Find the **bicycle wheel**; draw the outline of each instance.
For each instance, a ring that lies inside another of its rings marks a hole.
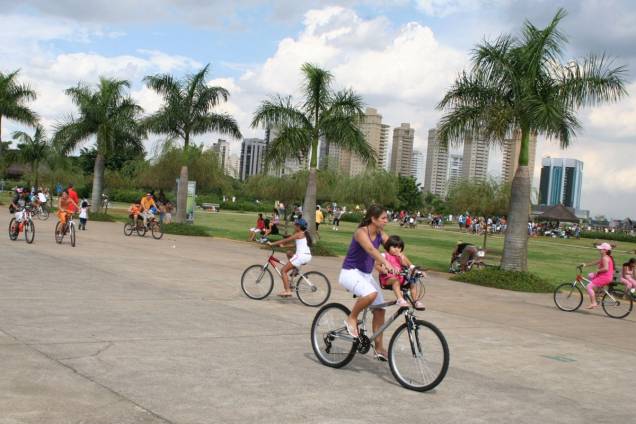
[[[45,206],[41,206],[41,208],[38,214],[38,219],[43,220],[47,220],[49,217],[49,210]]]
[[[163,236],[163,231],[161,226],[159,222],[154,221],[151,225],[151,230],[152,236],[153,238],[158,240],[162,238]]]
[[[138,236],[143,237],[145,236],[147,230],[145,225],[141,224],[137,224],[135,228]]]
[[[604,294],[601,301],[602,307],[605,313],[610,317],[618,319],[621,319],[629,315],[633,307],[633,301],[631,295],[625,291],[624,286],[619,287],[608,288],[609,296],[607,292]]]
[[[14,241],[18,239],[19,231],[18,224],[15,218],[10,219],[9,229],[8,229],[10,240]]]
[[[61,221],[58,221],[55,228],[55,232],[54,237],[55,235],[55,241],[59,244],[61,244],[63,240],[64,236],[63,225]]]
[[[331,289],[330,283],[327,277],[321,273],[316,271],[312,271],[300,275],[297,280],[295,286],[296,295],[301,302],[307,306],[316,307],[323,305],[328,299],[330,295]]]
[[[71,246],[74,247],[75,247],[76,243],[76,239],[75,228],[74,224],[72,223],[73,222],[69,223],[69,231]]]
[[[431,323],[421,320],[413,320],[411,324],[403,323],[393,335],[389,344],[388,359],[392,374],[401,385],[409,389],[422,392],[430,390],[437,386],[443,379],[447,372],[449,364],[449,351],[447,343],[441,331]]]
[[[33,221],[31,219],[27,219],[24,224],[24,229],[25,241],[30,244],[34,242],[35,229]]]
[[[355,355],[357,348],[358,342],[349,335],[345,326],[344,321],[350,314],[350,310],[343,305],[336,303],[332,303],[324,306],[318,311],[312,323],[311,332],[311,341],[313,350],[320,362],[324,365],[335,368],[343,367],[351,361]]]
[[[576,283],[565,283],[556,287],[553,296],[555,304],[559,309],[568,312],[576,311],[581,305],[583,301],[583,293]]]
[[[131,236],[134,230],[133,224],[129,222],[126,222],[124,226],[124,234],[127,236]]]
[[[263,299],[271,293],[274,283],[272,274],[270,270],[260,265],[251,265],[243,273],[241,277],[241,288],[245,295],[252,299],[259,300]]]

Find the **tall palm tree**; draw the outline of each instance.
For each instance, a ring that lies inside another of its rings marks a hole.
[[[96,90],[80,83],[75,87],[70,88],[65,91],[71,98],[74,104],[78,107],[79,115],[75,117],[71,116],[66,123],[58,125],[52,142],[64,153],[68,153],[94,137],[96,142],[97,154],[94,168],[91,211],[97,212],[100,202],[103,189],[105,162],[108,155],[124,146],[131,146],[139,150],[143,149],[142,141],[146,134],[138,121],[142,108],[136,104],[132,98],[124,94],[124,90],[130,87],[129,81],[101,77]]]
[[[46,137],[44,129],[38,125],[33,136],[30,135],[22,131],[15,131],[12,136],[13,140],[18,141],[18,152],[20,160],[31,165],[31,170],[34,177],[36,188],[39,184],[39,166],[42,161],[47,159],[51,150],[50,142]]]
[[[36,98],[36,92],[27,85],[18,83],[17,78],[19,70],[6,74],[0,72],[0,161],[2,157],[3,150],[1,130],[2,118],[8,118],[27,125],[36,126],[38,119],[36,113],[27,107],[25,103]]]
[[[502,35],[493,42],[483,42],[474,49],[472,57],[472,70],[461,73],[437,107],[446,111],[440,123],[439,136],[443,142],[457,143],[479,131],[494,142],[501,142],[516,130],[521,130],[520,152],[517,170],[513,179],[508,216],[509,222],[501,265],[504,270],[527,270],[527,223],[529,215],[531,183],[528,162],[530,136],[539,134],[559,140],[562,148],[568,148],[580,126],[576,113],[581,107],[616,101],[626,94],[623,77],[626,68],[615,66],[603,56],[590,55],[580,61],[563,62],[563,51],[567,41],[557,27],[567,13],[560,8],[548,26],[541,30],[526,20],[520,37]]]
[[[148,87],[154,90],[164,98],[164,105],[155,113],[146,119],[146,126],[152,132],[183,140],[185,154],[190,146],[191,136],[212,132],[216,132],[229,135],[235,138],[242,138],[241,133],[235,119],[229,114],[211,112],[214,108],[222,102],[226,102],[230,93],[222,87],[208,86],[206,80],[210,65],[206,66],[194,75],[187,75],[183,80],[176,80],[170,74],[160,74],[143,78]],[[188,166],[182,166],[180,174],[177,199],[177,222],[185,222],[186,218],[187,187],[188,179]]]
[[[253,116],[252,127],[261,127],[275,129],[275,136],[268,146],[265,158],[266,168],[273,164],[280,165],[288,158],[309,158],[309,174],[303,209],[303,216],[308,223],[311,234],[315,239],[315,217],[317,181],[318,149],[319,139],[327,140],[331,144],[339,146],[359,156],[364,161],[372,163],[375,159],[374,153],[359,128],[360,121],[363,116],[363,103],[361,97],[349,89],[336,92],[332,90],[333,75],[328,71],[306,62],[301,68],[304,75],[303,88],[304,97],[301,104],[293,105],[291,97],[277,96],[269,100],[263,101]]]

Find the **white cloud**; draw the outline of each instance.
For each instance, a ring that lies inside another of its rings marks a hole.
[[[511,0],[416,0],[417,7],[426,14],[431,16],[442,17],[457,13],[463,13],[472,12],[484,8],[499,7],[511,3]]]
[[[632,142],[636,142],[636,97],[633,95],[636,94],[636,83],[632,83],[627,86],[628,93],[633,94],[618,103],[606,104],[592,109],[587,115],[587,119],[592,129],[601,134],[611,134],[615,137],[631,137]]]

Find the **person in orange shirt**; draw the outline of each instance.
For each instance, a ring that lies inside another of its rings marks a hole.
[[[131,204],[131,205],[128,210],[130,214],[129,217],[133,222],[136,227],[137,223],[137,220],[140,214],[141,214],[142,208],[139,202],[138,202]]]
[[[62,228],[65,232],[65,229],[68,218],[73,212],[79,208],[76,202],[72,199],[71,199],[67,190],[64,190],[59,198],[57,215],[59,220],[62,224]]]
[[[77,192],[73,189],[73,184],[69,184],[67,190],[66,190],[69,197],[73,202],[73,207],[71,204],[70,212],[74,213],[75,212],[79,209],[79,198]]]
[[[141,214],[145,226],[147,223],[147,219],[154,217],[153,211],[155,211],[158,209],[156,205],[153,197],[151,193],[147,193],[141,200]]]

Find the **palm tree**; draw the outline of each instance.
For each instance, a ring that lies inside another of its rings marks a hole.
[[[161,109],[146,119],[146,125],[149,130],[154,133],[167,135],[171,138],[177,138],[183,140],[185,154],[190,146],[190,140],[192,136],[208,133],[212,131],[229,135],[235,138],[242,138],[241,133],[234,118],[230,114],[212,112],[213,108],[222,102],[226,102],[230,93],[222,87],[208,86],[206,82],[209,66],[207,65],[195,75],[188,75],[184,79],[177,81],[171,75],[163,74],[145,77],[144,80],[149,88],[154,90],[164,98],[164,104]],[[177,200],[177,222],[185,222],[186,218],[187,187],[188,179],[188,166],[182,166],[179,180]]]
[[[135,103],[132,98],[124,94],[123,90],[130,87],[129,81],[101,77],[96,91],[81,83],[74,87],[70,88],[65,91],[71,98],[74,104],[78,107],[79,113],[78,117],[71,116],[66,123],[59,125],[52,141],[64,153],[68,153],[95,136],[97,152],[94,168],[91,211],[96,212],[99,208],[103,187],[105,163],[107,157],[112,153],[124,147],[133,147],[139,150],[143,149],[142,141],[146,134],[137,121],[143,109]]]
[[[50,151],[51,153],[50,143],[46,136],[44,129],[38,125],[34,134],[33,137],[22,131],[15,131],[12,136],[13,139],[19,142],[18,146],[19,156],[22,162],[31,164],[31,170],[34,177],[36,188],[39,184],[39,166],[42,161],[48,158]]]
[[[526,20],[521,36],[517,38],[507,35],[500,36],[493,43],[484,41],[473,50],[471,71],[461,73],[437,107],[447,112],[441,120],[438,135],[443,142],[458,143],[478,132],[494,142],[501,142],[516,130],[520,130],[522,135],[517,170],[513,179],[508,215],[509,222],[501,265],[506,270],[527,270],[527,223],[530,207],[530,172],[528,168],[529,142],[531,135],[541,135],[559,140],[562,148],[569,147],[580,125],[575,113],[582,107],[607,102],[616,101],[626,94],[623,77],[626,68],[613,66],[604,56],[589,55],[581,61],[562,62],[564,48],[567,40],[557,29],[566,12],[560,8],[547,27],[541,30]]]
[[[291,97],[277,96],[269,100],[263,101],[253,116],[252,127],[260,126],[275,130],[276,135],[267,148],[265,159],[266,168],[273,164],[280,165],[288,158],[309,158],[309,174],[303,209],[311,234],[315,239],[315,219],[317,180],[318,144],[321,139],[350,151],[366,162],[374,162],[374,152],[365,139],[358,126],[363,115],[363,103],[361,97],[351,90],[333,91],[331,87],[333,76],[330,72],[306,62],[301,68],[304,75],[303,88],[304,97],[301,105],[293,105]]]
[[[38,120],[37,115],[30,109],[24,105],[25,102],[36,98],[36,93],[27,84],[20,84],[16,81],[19,73],[19,69],[13,72],[6,74],[0,72],[0,159],[2,159],[2,150],[3,150],[1,129],[2,125],[2,118],[5,117],[27,125],[35,126]]]

